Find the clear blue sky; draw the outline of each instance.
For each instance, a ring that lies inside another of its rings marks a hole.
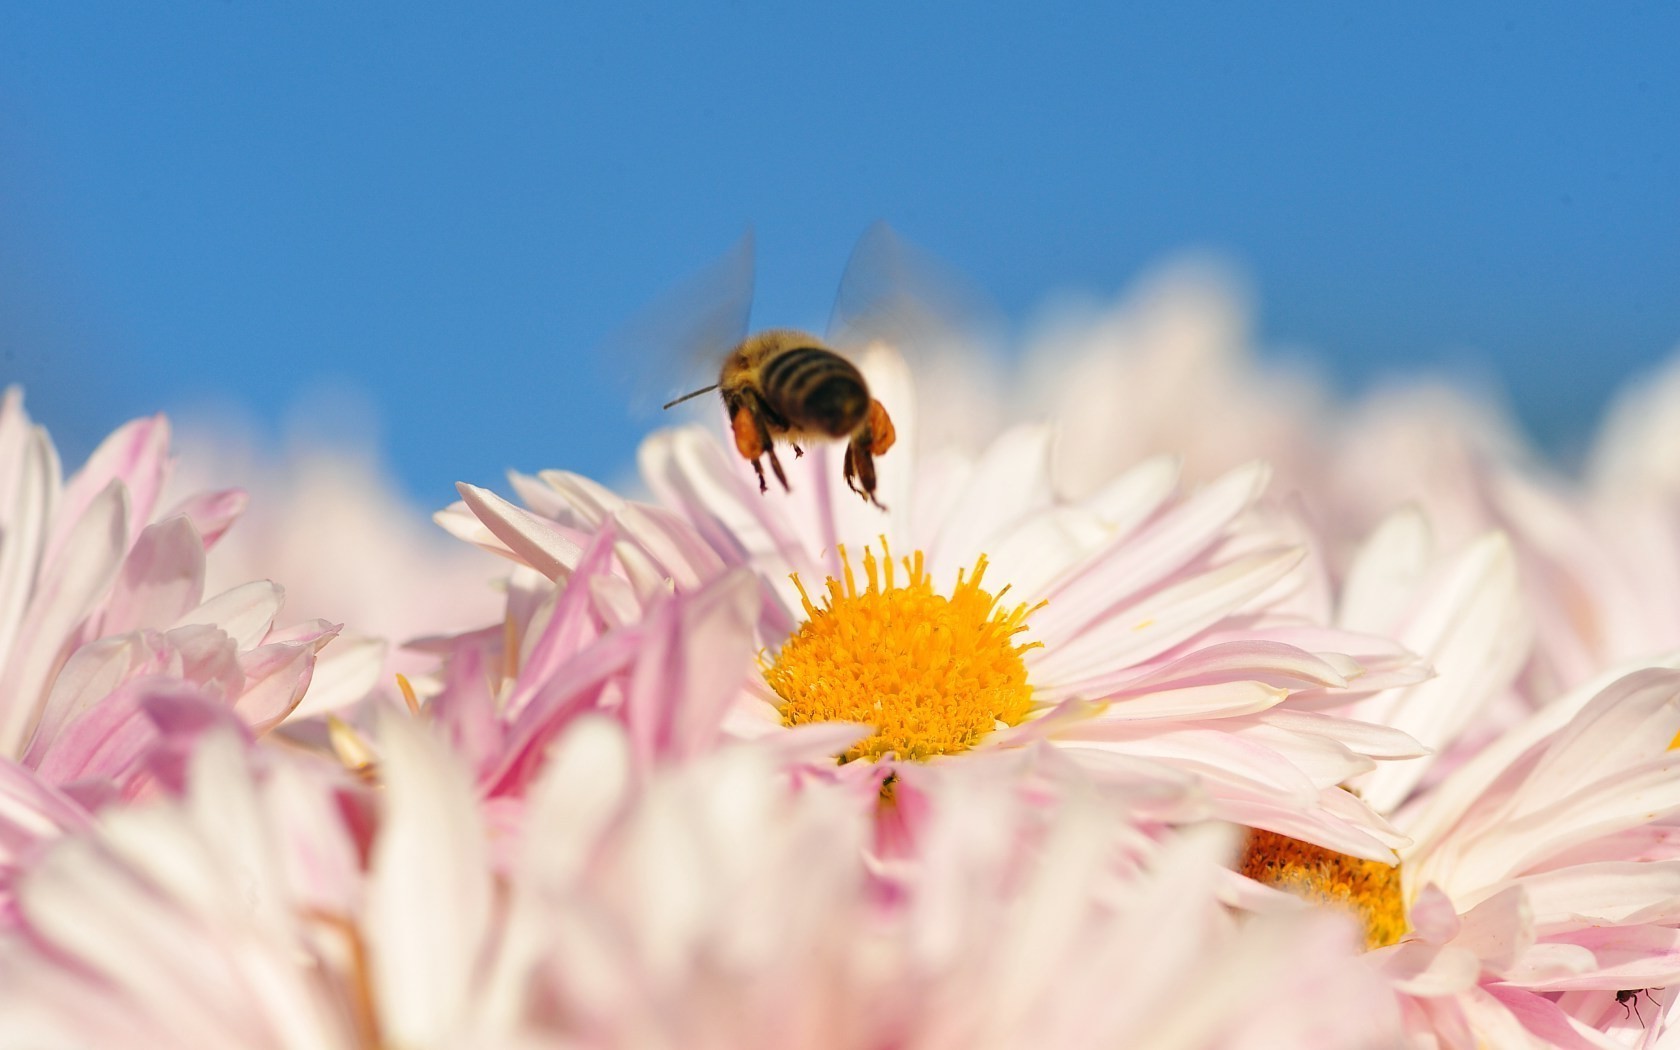
[[[843,4],[815,5],[292,3],[87,4],[12,0],[0,7],[0,379],[25,382],[31,407],[75,462],[101,433],[131,415],[228,401],[272,428],[311,390],[348,385],[376,405],[382,448],[423,504],[447,502],[456,478],[498,485],[504,467],[564,466],[609,478],[629,463],[640,427],[587,360],[604,337],[675,280],[726,251],[750,221],[759,235],[759,320],[785,323],[824,317],[851,243],[877,218],[964,271],[1018,319],[1059,288],[1110,294],[1182,248],[1220,249],[1245,267],[1259,295],[1261,341],[1311,347],[1344,384],[1477,350],[1501,371],[1524,418],[1556,442],[1584,432],[1610,388],[1680,343],[1680,4],[1635,2],[1478,5],[1165,3],[1144,5]]]

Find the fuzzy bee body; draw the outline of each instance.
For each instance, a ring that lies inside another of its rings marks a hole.
[[[773,445],[778,439],[790,442],[797,456],[803,454],[800,441],[848,440],[843,476],[851,489],[878,507],[874,458],[890,449],[896,433],[885,410],[870,394],[862,373],[847,359],[807,332],[776,328],[749,336],[725,357],[716,386],[726,407],[738,453],[752,462],[762,492],[768,489],[763,463],[764,458],[785,490],[788,482]]]

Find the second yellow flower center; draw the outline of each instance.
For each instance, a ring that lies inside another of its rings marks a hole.
[[[1401,887],[1401,867],[1350,856],[1270,831],[1252,830],[1238,870],[1248,877],[1306,900],[1347,912],[1361,923],[1367,950],[1396,943],[1407,933],[1406,910]]]
[[[1020,723],[1031,710],[1031,691],[1022,654],[1040,643],[1015,643],[1029,615],[1039,607],[1021,604],[1005,611],[997,605],[1007,586],[994,595],[980,586],[988,562],[982,554],[970,576],[960,571],[950,597],[935,593],[919,552],[900,563],[908,578],[900,582],[884,540],[881,560],[866,548],[861,562],[868,583],[861,590],[842,547],[843,580],[829,579],[821,608],[815,604],[796,574],[793,579],[802,599],[806,621],[765,670],[766,681],[782,699],[782,720],[787,726],[834,720],[874,725],[876,732],[844,753],[840,760],[878,759],[890,754],[908,761],[967,751],[996,728]]]

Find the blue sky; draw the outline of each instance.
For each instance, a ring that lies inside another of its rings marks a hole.
[[[1184,249],[1219,250],[1245,269],[1257,294],[1262,345],[1305,347],[1349,390],[1384,372],[1483,362],[1504,380],[1523,419],[1556,446],[1580,440],[1610,390],[1680,345],[1680,7],[1669,3],[1454,5],[1244,5],[1206,0],[1057,10],[1041,5],[859,3],[826,7],[655,4],[62,4],[13,1],[0,8],[0,380],[18,381],[73,463],[109,428],[136,414],[230,405],[272,438],[323,391],[353,391],[369,414],[308,420],[329,432],[372,436],[422,504],[446,503],[457,478],[498,485],[504,468],[566,467],[609,478],[626,468],[642,428],[594,358],[603,339],[672,283],[725,252],[750,222],[758,235],[760,323],[807,323],[825,316],[852,242],[878,218],[967,274],[1017,320],[1061,289],[1109,295]]]

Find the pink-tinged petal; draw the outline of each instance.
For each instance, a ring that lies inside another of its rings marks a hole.
[[[972,564],[975,551],[989,550],[992,540],[1030,513],[1051,503],[1048,468],[1052,433],[1047,425],[1016,427],[993,441],[976,461],[971,475],[948,509],[940,530],[924,548],[931,573],[943,579]],[[1008,499],[999,499],[1000,492],[1009,492]]]
[[[1178,687],[1247,681],[1264,683],[1293,691],[1310,686],[1341,687],[1347,685],[1349,675],[1359,674],[1359,667],[1350,660],[1337,654],[1315,654],[1281,642],[1260,639],[1247,641],[1229,641],[1201,646],[1150,667],[1125,666],[1110,674],[1096,676],[1080,684],[1077,691],[1087,696],[1117,699],[1147,692],[1161,693]],[[1036,692],[1048,702],[1075,691],[1067,686],[1050,685]]]
[[[278,844],[278,866],[301,911],[309,908],[320,914],[353,915],[360,906],[362,856],[352,836],[346,811],[345,785],[334,776],[293,762],[273,763],[267,770],[262,814],[257,827],[267,829]]]
[[[1427,798],[1406,815],[1416,843],[1414,855],[1427,858],[1436,845],[1471,808],[1499,782],[1528,772],[1521,760],[1547,738],[1563,729],[1591,700],[1630,677],[1656,668],[1680,669],[1680,652],[1660,660],[1641,660],[1636,666],[1613,669],[1575,688],[1538,710],[1526,721],[1496,738],[1454,770]],[[1623,690],[1642,688],[1637,684],[1619,686]],[[1569,847],[1560,847],[1560,855]]]
[[[234,709],[252,730],[259,735],[279,724],[296,708],[309,688],[317,653],[334,635],[327,634],[310,641],[268,644],[240,655],[240,664],[246,678],[245,688],[234,702]]]
[[[664,577],[670,578],[679,590],[695,589],[704,581],[714,579],[725,570],[725,563],[711,548],[700,542],[690,526],[672,513],[661,508],[632,504],[627,504],[613,516],[625,539],[633,541],[650,555]]]
[[[1200,648],[1157,669],[1131,684],[1137,687],[1159,688],[1166,685],[1219,683],[1256,678],[1279,684],[1310,684],[1339,687],[1347,684],[1346,678],[1324,657],[1287,644],[1266,640],[1220,642]]]
[[[1559,733],[1528,778],[1534,789],[1525,793],[1524,804],[1517,805],[1513,815],[1520,816],[1534,808],[1593,784],[1607,770],[1624,769],[1664,757],[1680,729],[1680,672],[1652,669],[1628,676],[1598,695]]]
[[[1441,878],[1449,892],[1463,892],[1493,883],[1546,861],[1554,854],[1607,834],[1680,814],[1680,752],[1665,761],[1606,774],[1591,785],[1548,806],[1530,811],[1520,818],[1504,820],[1466,846],[1451,869],[1450,882]]]
[[[59,467],[54,448],[44,431],[31,425],[23,413],[17,388],[10,388],[0,406],[0,667],[9,661],[32,594],[58,494]]]
[[[384,669],[387,643],[380,638],[348,637],[340,635],[323,648],[317,656],[307,691],[303,699],[291,713],[291,717],[304,718],[339,710],[364,698],[379,685]]]
[[[169,790],[184,794],[192,778],[207,776],[197,768],[212,760],[207,753],[230,745],[218,743],[215,748],[203,742],[208,738],[238,743],[242,748],[253,739],[248,729],[225,704],[183,685],[175,684],[174,689],[164,685],[142,697],[141,707],[157,731],[157,739],[145,756],[146,770]]]
[[[1434,551],[1435,541],[1427,519],[1417,506],[1408,506],[1387,516],[1359,547],[1348,570],[1342,587],[1336,623],[1351,630],[1380,634],[1392,628],[1396,614],[1411,604]]]
[[[383,719],[379,736],[384,784],[382,822],[372,851],[365,915],[370,979],[383,1037],[395,1046],[453,1045],[472,1003],[474,973],[485,948],[490,916],[491,888],[487,849],[471,782],[444,746],[419,723],[399,716]]]
[[[1398,640],[1430,662],[1438,676],[1407,689],[1379,694],[1354,708],[1358,716],[1402,729],[1435,751],[1446,749],[1481,710],[1484,703],[1510,685],[1527,655],[1532,629],[1510,544],[1503,535],[1494,534],[1477,541],[1452,562],[1424,605],[1401,630]],[[1358,784],[1359,790],[1378,808],[1389,812],[1397,808],[1429,769],[1427,762],[1385,764]]]
[[[1244,726],[1238,730],[1254,739],[1264,740],[1283,750],[1288,740],[1317,739],[1328,741],[1359,755],[1382,760],[1409,759],[1425,754],[1425,749],[1407,734],[1387,726],[1331,716],[1316,712],[1275,709],[1255,719],[1254,727]]]
[[[1126,607],[1109,609],[1109,613],[1079,627],[1075,637],[1055,636],[1034,617],[1033,636],[1045,640],[1047,649],[1030,652],[1028,664],[1044,676],[1044,681],[1065,684],[1098,675],[1113,666],[1142,662],[1168,650],[1225,617],[1294,569],[1301,562],[1302,552],[1295,548],[1247,556],[1168,586]],[[1055,598],[1041,614],[1055,607]]]
[[[587,478],[568,471],[546,470],[539,473],[540,484],[523,475],[510,474],[510,480],[516,492],[534,511],[562,522],[592,529],[601,525],[628,505],[627,501],[610,489]]]
[[[1394,846],[1406,842],[1356,797],[1338,788],[1320,789],[1298,767],[1276,751],[1234,735],[1209,729],[1166,732],[1107,745],[1070,739],[1065,746],[1106,747],[1131,756],[1157,761],[1195,776],[1213,802],[1219,817],[1237,824],[1268,829],[1355,856],[1392,862]]]
[[[207,957],[200,939],[182,935],[178,916],[158,907],[157,898],[144,880],[112,860],[96,838],[70,840],[51,851],[18,887],[19,905],[30,935],[72,966],[80,976],[123,991],[123,998],[146,1004],[143,1010],[110,1001],[108,1028],[117,1029],[116,1017],[122,1017],[128,1045],[236,1046],[249,1026],[201,1005],[205,997],[222,1004],[238,995],[238,980],[228,972],[222,959]],[[146,1023],[153,1017],[169,1017],[174,1021],[170,1029]],[[178,848],[178,842],[161,842],[157,845]]]
[[[1377,957],[1377,964],[1399,992],[1427,998],[1459,995],[1474,988],[1480,973],[1480,962],[1472,952],[1454,946],[1418,940],[1404,942],[1382,950]]]
[[[1572,1020],[1550,1000],[1520,989],[1485,986],[1466,998],[1465,1007],[1467,1015],[1482,1045],[1517,1050],[1606,1050],[1620,1045],[1576,1027]]]
[[[72,630],[88,616],[114,580],[127,544],[128,495],[119,482],[113,482],[92,499],[62,544],[63,556],[51,565],[29,606],[28,621],[20,633],[15,653],[0,684],[0,754],[16,755],[38,717],[48,679],[66,657]]]
[[[832,762],[834,757],[874,732],[874,727],[852,723],[810,723],[780,730],[773,735],[760,738],[753,743],[768,757],[779,765],[794,768],[805,766],[822,766]]]
[[[807,555],[805,543],[763,496],[728,464],[724,448],[697,427],[657,432],[640,445],[639,462],[649,486],[662,500],[678,508],[694,525],[697,531],[726,561],[757,565],[780,563],[803,573],[821,576],[828,566]],[[831,523],[812,536],[811,549],[832,552],[836,540]]]
[[[1080,505],[1095,514],[1111,535],[1128,535],[1162,508],[1176,490],[1182,465],[1176,456],[1158,455],[1142,461],[1121,473],[1082,501]]]
[[[270,631],[262,640],[265,645],[277,644],[312,645],[319,649],[321,645],[337,637],[342,630],[343,625],[317,618],[303,621]]]
[[[1577,865],[1604,862],[1641,862],[1666,861],[1680,856],[1680,827],[1658,824],[1649,824],[1626,829],[1611,835],[1599,838],[1574,849],[1561,851],[1542,865],[1536,866],[1536,870],[1560,870]]]
[[[64,726],[41,755],[35,769],[42,778],[54,784],[67,784],[80,780],[100,780],[123,783],[137,770],[146,752],[157,740],[157,730],[142,708],[142,702],[151,692],[169,692],[192,688],[167,678],[146,678],[129,681]]]
[[[590,863],[606,828],[624,806],[632,775],[628,741],[621,726],[601,716],[585,716],[573,724],[555,743],[547,768],[531,787],[524,834],[521,838],[522,866],[534,874],[536,884],[564,888]]]
[[[1397,841],[1403,844],[1405,838],[1386,831],[1380,835],[1371,829],[1382,829],[1381,818],[1372,812],[1336,812],[1337,803],[1354,797],[1339,788],[1324,790],[1305,808],[1282,802],[1274,795],[1256,794],[1245,785],[1230,786],[1213,777],[1207,777],[1202,784],[1213,801],[1213,813],[1217,819],[1274,832],[1363,859],[1393,862]],[[1354,807],[1343,805],[1342,809],[1351,811]]]
[[[226,633],[242,651],[260,644],[268,634],[284,600],[284,590],[269,580],[259,580],[245,583],[209,599],[180,617],[176,624],[213,626]]]
[[[648,765],[657,757],[687,757],[706,751],[718,736],[724,711],[743,689],[757,644],[750,629],[757,617],[759,596],[753,575],[739,571],[690,596],[678,596],[650,610],[626,692],[624,708],[633,754]]]
[[[98,640],[77,650],[55,678],[48,700],[23,758],[25,764],[33,767],[53,744],[64,725],[78,717],[128,680],[145,675],[159,675],[182,669],[173,646],[156,633],[137,633]]]
[[[48,541],[45,561],[51,562],[70,551],[71,534],[84,514],[112,484],[119,484],[128,494],[124,535],[135,536],[151,519],[156,500],[167,477],[170,428],[166,419],[160,415],[129,422],[110,434],[100,445],[66,486],[57,516],[59,524]]]
[[[7,759],[0,758],[0,870],[9,865],[28,847],[44,839],[84,829],[90,825],[89,812],[30,770]]]
[[[98,628],[103,635],[118,634],[142,627],[164,628],[202,601],[205,566],[204,542],[193,524],[182,515],[147,526],[136,540],[125,559]]]
[[[1555,935],[1534,946],[1505,977],[1508,982],[1539,992],[1613,988],[1638,988],[1664,986],[1680,980],[1680,930],[1650,925],[1590,927],[1564,934]]]
[[[1454,945],[1473,952],[1481,960],[1483,968],[1495,972],[1503,972],[1534,945],[1532,913],[1528,899],[1521,886],[1511,886],[1485,899],[1464,913],[1460,931],[1453,941]]]
[[[535,696],[571,658],[599,637],[602,629],[593,614],[589,582],[608,571],[612,565],[616,531],[609,525],[594,536],[578,558],[567,582],[554,593],[553,604],[539,632],[528,634],[520,658],[520,673],[507,703],[506,711],[509,716],[517,716]]]
[[[1175,722],[1206,719],[1229,718],[1262,712],[1286,700],[1288,690],[1258,681],[1236,681],[1218,684],[1174,686],[1162,691],[1128,692],[1105,698],[1109,704],[1102,721],[1129,722],[1156,720]],[[1046,689],[1041,692],[1045,700],[1050,701],[1075,691]]]
[[[1426,941],[1434,943],[1446,943],[1455,938],[1462,927],[1462,919],[1453,901],[1436,885],[1428,883],[1419,891],[1408,912],[1408,924],[1415,933]]]
[[[1536,926],[1542,935],[1573,930],[1584,926],[1651,923],[1672,925],[1680,922],[1680,861],[1652,863],[1607,862],[1588,864],[1522,877],[1514,882],[1528,894]]]
[[[1072,636],[1127,599],[1177,574],[1198,554],[1214,544],[1235,517],[1252,504],[1268,482],[1268,472],[1263,466],[1253,465],[1232,472],[1167,511],[1135,535],[1119,535],[1103,550],[1065,572],[1061,582],[1045,592],[1051,604],[1034,617],[1035,635],[1046,638]]]
[[[640,640],[638,630],[631,628],[603,636],[568,664],[566,675],[552,677],[533,697],[506,732],[498,763],[484,779],[485,794],[492,796],[521,790],[541,769],[547,744],[572,720],[595,707],[608,683],[623,673],[635,659]]]
[[[190,624],[169,630],[164,637],[164,643],[171,659],[170,672],[205,689],[211,695],[226,697],[234,695],[244,686],[245,676],[241,666],[239,649],[235,640],[217,626]]]
[[[519,560],[509,547],[499,539],[474,515],[465,502],[458,501],[433,514],[433,521],[451,535],[490,553],[515,561]]]
[[[245,511],[249,503],[249,495],[242,489],[229,489],[195,495],[183,501],[169,514],[184,516],[191,522],[202,538],[203,547],[207,550],[213,546]]]
[[[496,697],[492,691],[492,682],[500,677],[500,671],[495,669],[502,651],[503,629],[494,628],[464,636],[456,641],[444,666],[442,688],[426,709],[431,720],[448,738],[454,751],[470,764],[481,779],[489,776],[502,751],[503,730]]]
[[[1369,770],[1374,764],[1372,757],[1356,750],[1334,737],[1316,731],[1318,727],[1301,722],[1305,732],[1270,724],[1271,714],[1288,714],[1274,710],[1254,717],[1235,720],[1220,727],[1243,739],[1273,750],[1297,768],[1320,789],[1344,784],[1352,777]]]
[[[488,490],[460,482],[457,487],[463,501],[493,535],[507,546],[517,560],[551,579],[562,579],[569,574],[581,556],[582,546],[578,540],[565,534],[560,527],[506,501]]]

